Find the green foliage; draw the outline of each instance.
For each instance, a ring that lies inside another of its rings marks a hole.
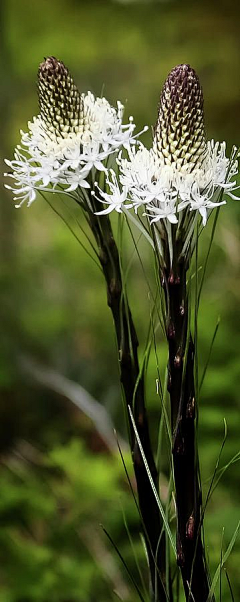
[[[120,491],[123,506],[127,512],[131,502],[122,485],[123,473],[120,459],[104,454],[98,455],[90,453],[79,439],[71,439],[68,444],[54,448],[49,454],[43,454],[34,448],[21,449],[21,461],[17,453],[6,456],[1,474],[1,485],[3,489],[0,506],[1,581],[5,585],[0,595],[0,600],[16,602],[23,600],[30,600],[44,602],[49,600],[60,601],[70,600],[79,602],[89,600],[95,595],[104,602],[106,594],[109,600],[114,599],[110,589],[114,590],[114,571],[108,573],[104,564],[99,562],[99,553],[103,559],[109,555],[107,541],[101,530],[100,523],[104,523],[119,541],[118,529],[121,530],[122,516],[119,499]],[[119,568],[114,560],[113,565],[115,569],[117,586]],[[136,521],[130,509],[127,521]]]

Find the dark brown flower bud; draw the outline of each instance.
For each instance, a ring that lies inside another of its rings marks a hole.
[[[197,167],[200,167],[205,155],[206,149],[206,144],[203,109],[203,95],[198,76],[194,70],[187,64],[181,64],[172,69],[164,84],[160,99],[158,118],[155,128],[153,145],[154,149],[158,156],[165,164],[170,165],[175,164],[177,168],[186,168],[190,171]]]
[[[62,62],[53,57],[48,57],[40,64],[38,72],[38,86],[39,104],[41,117],[45,123],[46,129],[57,136],[65,137],[70,133],[74,133],[82,130],[84,122],[83,105],[83,98],[80,94],[68,70]]]

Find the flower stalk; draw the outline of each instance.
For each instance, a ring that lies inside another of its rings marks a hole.
[[[209,581],[204,549],[201,537],[202,500],[196,432],[197,400],[194,378],[195,356],[194,344],[190,328],[187,277],[191,256],[185,251],[186,233],[184,223],[187,218],[185,209],[182,220],[182,227],[177,228],[177,224],[170,224],[163,237],[164,227],[159,227],[159,233],[162,238],[163,255],[160,260],[161,279],[164,291],[166,311],[166,336],[168,343],[168,388],[171,410],[172,450],[176,500],[177,528],[177,561],[181,571],[186,600],[193,600],[197,602],[206,602],[209,592]],[[187,65],[178,65],[169,75],[165,83],[160,100],[158,120],[156,125],[153,146],[159,158],[170,165],[174,162],[179,169],[191,171],[200,167],[206,153],[206,147],[202,93],[198,79],[194,71]],[[197,234],[193,229],[190,240],[190,244]]]
[[[168,362],[168,387],[171,409],[172,449],[176,498],[177,526],[177,561],[181,570],[186,599],[193,599],[197,602],[206,602],[209,591],[209,584],[204,549],[201,538],[201,531],[202,499],[198,465],[198,454],[196,432],[197,400],[195,391],[194,374],[195,351],[192,337],[189,331],[188,306],[188,299],[186,283],[187,271],[183,261],[173,269],[169,266],[164,271],[164,285],[167,318],[166,329],[169,353]]]
[[[145,395],[144,374],[140,373],[138,355],[138,339],[128,301],[123,288],[119,254],[114,238],[110,220],[108,214],[100,217],[85,207],[90,228],[96,240],[99,252],[99,258],[105,279],[107,290],[107,301],[112,313],[115,329],[119,355],[119,364],[120,376],[126,408],[126,414],[129,418],[128,406],[132,411],[136,426],[155,487],[159,489],[159,477],[154,458],[150,438],[148,420],[145,402]],[[128,417],[128,423],[130,438],[130,446],[136,480],[140,513],[143,525],[150,570],[150,589],[152,599],[157,602],[167,602],[165,568],[165,538],[162,521],[152,488],[146,470],[142,456],[138,446],[131,422]],[[96,202],[92,198],[93,208],[96,208]],[[167,584],[170,592],[172,584]]]

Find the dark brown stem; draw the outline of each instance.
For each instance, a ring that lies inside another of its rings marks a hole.
[[[138,340],[131,313],[127,299],[123,289],[119,256],[118,250],[113,235],[110,221],[107,215],[99,217],[92,213],[87,216],[99,250],[99,257],[107,287],[107,296],[108,304],[112,312],[115,328],[119,354],[120,379],[122,384],[127,411],[129,417],[128,405],[132,410],[136,426],[156,489],[158,490],[158,474],[153,455],[149,433],[148,421],[145,404],[144,377],[139,371],[138,350]],[[130,444],[138,492],[139,506],[144,527],[145,537],[149,560],[151,580],[151,588],[153,600],[157,602],[166,602],[167,598],[165,590],[165,537],[162,528],[162,521],[142,457],[141,453],[137,444],[132,426],[129,421]]]
[[[187,269],[184,263],[175,261],[174,267],[165,269],[163,281],[164,285],[167,310],[167,321],[166,328],[169,350],[169,370],[168,387],[171,405],[171,422],[173,442],[173,461],[176,496],[177,518],[177,560],[181,570],[186,599],[190,602],[206,602],[209,592],[209,584],[206,566],[204,550],[201,538],[201,489],[199,480],[198,457],[195,422],[196,410],[196,402],[194,382],[194,345],[192,339],[188,334],[188,303],[186,287],[186,275]]]

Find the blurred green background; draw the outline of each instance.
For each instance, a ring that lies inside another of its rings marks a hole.
[[[110,532],[134,575],[139,579],[124,521],[123,506],[143,575],[147,573],[143,549],[138,531],[138,519],[119,457],[111,440],[103,436],[86,414],[73,403],[69,382],[78,383],[106,409],[120,435],[126,437],[118,377],[117,356],[111,317],[106,304],[105,287],[98,269],[50,207],[40,198],[28,209],[16,210],[10,194],[1,187],[1,225],[0,388],[1,396],[0,419],[0,602],[110,602],[118,597],[130,602],[138,599],[125,571],[101,530],[100,523]],[[40,0],[0,0],[1,134],[1,163],[5,172],[3,157],[11,158],[14,146],[19,142],[19,129],[26,129],[27,121],[37,114],[36,75],[39,62],[47,55],[54,55],[67,64],[81,91],[91,90],[98,95],[104,94],[112,104],[119,98],[126,106],[126,117],[133,114],[137,127],[154,124],[161,87],[170,69],[178,63],[187,62],[198,72],[204,90],[207,137],[227,141],[228,148],[240,142],[240,68],[239,3],[229,0],[206,2],[162,1]],[[223,418],[228,422],[228,436],[221,462],[223,466],[239,449],[239,347],[240,343],[239,320],[239,232],[240,210],[238,202],[230,201],[221,211],[203,293],[199,332],[199,365],[202,373],[218,316],[221,321],[207,375],[201,392],[199,445],[205,495],[217,459],[223,435]],[[212,575],[220,559],[222,538],[225,551],[239,518],[240,487],[238,462],[228,468],[209,504],[206,519],[206,542]],[[131,304],[139,335],[141,352],[144,348],[149,315],[148,291],[138,261],[134,259],[130,275]],[[159,404],[155,390],[156,366],[152,357],[150,362],[148,403],[153,440],[156,444]],[[240,539],[226,563],[235,598],[240,600]],[[202,239],[202,255],[207,247],[211,231],[207,228]],[[166,488],[166,461],[163,457],[162,496]],[[223,574],[224,602],[232,600]],[[150,272],[148,249],[144,247],[140,250]],[[159,340],[160,362],[164,369],[165,351]],[[123,449],[132,476],[128,451]],[[143,140],[150,143],[150,132]]]

